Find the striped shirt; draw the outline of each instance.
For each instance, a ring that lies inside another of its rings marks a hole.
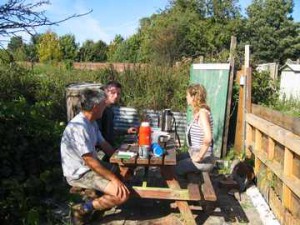
[[[198,123],[199,117],[194,117],[190,125],[188,127],[186,135],[187,137],[187,141],[189,149],[189,150],[191,157],[194,153],[199,152],[203,144],[204,136],[204,130],[201,124]],[[213,142],[211,142],[210,146],[204,157],[211,156],[213,152]],[[210,112],[206,110],[209,114],[211,131],[213,137],[213,120],[212,116]],[[202,109],[200,110],[204,110],[206,109]]]

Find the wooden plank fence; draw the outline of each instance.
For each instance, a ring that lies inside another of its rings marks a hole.
[[[300,121],[296,118],[289,117],[260,106],[252,105],[252,113],[246,113],[246,150],[253,154],[255,161],[255,171],[258,178],[258,187],[280,223],[289,225],[296,224],[300,224],[300,134],[297,132],[300,126]]]

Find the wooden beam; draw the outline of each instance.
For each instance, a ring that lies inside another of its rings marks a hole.
[[[243,70],[239,70],[238,72],[237,70],[236,83],[238,83],[240,85],[239,88],[239,95],[238,104],[237,115],[236,130],[234,143],[234,147],[237,152],[237,153],[241,153],[243,149],[243,133],[244,115],[243,111],[244,101],[244,86],[240,84],[240,80],[243,75]]]
[[[266,107],[254,104],[252,104],[252,113],[260,117],[281,127],[290,131],[296,135],[300,136],[300,119],[299,117],[295,117],[289,116],[281,112],[274,110],[270,109]]]
[[[255,151],[258,152],[262,152],[262,134],[259,129],[255,129]]]
[[[252,132],[253,129],[251,125],[247,123],[246,126],[246,153],[245,151],[247,158],[251,158],[251,157],[253,154],[249,148],[248,146],[250,146],[252,144],[253,140],[252,141],[253,137]]]
[[[202,172],[203,179],[204,181],[202,185],[202,192],[204,196],[204,199],[208,201],[216,201],[217,199],[213,186],[210,179],[209,174],[208,172]]]
[[[134,186],[132,187],[133,191],[132,192],[133,196],[142,198],[159,199],[179,200],[184,201],[190,201],[188,200],[196,201],[201,200],[201,199],[200,195],[196,197],[192,198],[190,197],[189,190],[187,189],[173,190],[175,189],[167,188],[150,187],[144,186]]]
[[[296,135],[289,131],[271,123],[253,114],[247,114],[246,117],[247,122],[251,125],[265,134],[269,136],[277,142],[278,142],[292,151],[298,155],[300,155],[300,147],[299,149],[300,143],[300,136]]]
[[[275,144],[274,140],[270,137],[268,137],[268,158],[269,160],[273,160],[275,155]]]
[[[187,201],[176,201],[177,206],[182,216],[185,221],[185,224],[194,225],[196,225],[196,222],[190,209]],[[165,178],[166,182],[169,187],[170,188],[174,190],[179,190],[181,189],[179,184],[177,180],[175,178],[175,174],[174,167],[166,166],[162,171]]]
[[[300,199],[300,179],[295,177],[296,176],[288,176],[284,175],[282,167],[280,163],[273,160],[274,161],[271,161],[264,155],[260,153],[256,152],[255,153],[256,159],[263,163],[284,183],[290,188],[293,193],[295,193]]]
[[[284,159],[284,166],[283,170],[284,176],[289,177],[293,176],[292,175],[293,169],[293,152],[292,152],[287,148],[285,148]],[[291,191],[287,185],[283,184],[283,204],[286,208],[290,210],[291,208],[291,195],[292,195]]]
[[[222,148],[222,152],[221,156],[226,156],[227,151],[228,133],[229,129],[229,125],[231,109],[231,98],[232,96],[233,82],[235,61],[236,50],[237,40],[235,36],[231,36],[230,55],[230,73],[228,86],[227,101],[226,111],[225,122],[225,126],[224,131]]]

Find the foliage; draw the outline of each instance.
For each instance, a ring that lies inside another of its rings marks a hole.
[[[64,60],[67,67],[71,67],[71,61],[114,62],[133,62],[154,63],[160,65],[173,65],[184,58],[196,59],[203,55],[205,62],[227,62],[228,58],[231,36],[237,36],[236,64],[241,65],[244,51],[244,44],[250,44],[254,63],[276,61],[282,64],[287,58],[296,59],[300,55],[299,34],[299,23],[294,22],[291,14],[294,6],[292,0],[254,0],[247,9],[247,17],[243,17],[237,0],[210,1],[202,0],[172,0],[166,8],[147,18],[142,18],[137,33],[125,39],[120,35],[116,35],[115,39],[108,45],[101,40],[97,41],[86,40],[77,52],[79,46],[72,34],[59,37],[59,47],[55,50],[61,49],[61,56],[50,54],[49,48],[44,50],[39,47],[39,52],[44,51],[42,61],[57,61]],[[37,45],[34,41],[29,44],[23,44],[23,48],[18,48],[17,53],[12,55],[18,60],[26,59],[32,62],[37,62],[36,51]],[[22,4],[21,0],[10,0],[8,4],[13,9],[20,7],[20,13],[24,13],[23,9],[30,6],[29,14],[33,13],[38,4],[31,5]],[[16,41],[19,37],[15,37],[10,41]],[[49,2],[38,2],[42,5]],[[1,16],[0,18],[0,31],[1,29]],[[0,5],[0,9],[5,7]]]
[[[76,44],[75,40],[75,36],[73,35],[65,35],[60,37],[59,36],[59,40],[62,52],[62,59],[65,60],[75,60],[78,48],[78,44]]]
[[[48,32],[40,36],[39,41],[37,49],[39,57],[39,61],[42,62],[59,62],[62,58],[63,55],[59,39],[55,33],[50,31],[48,31]]]
[[[15,36],[11,38],[10,41],[7,46],[7,49],[10,54],[12,54],[13,58],[18,61],[24,61],[26,59],[25,44],[24,44],[21,36]]]
[[[99,41],[95,43],[95,42],[91,40],[86,40],[80,48],[77,57],[79,61],[92,62],[99,62],[106,61],[107,59],[107,46],[103,41],[99,40]]]
[[[284,112],[286,114],[295,117],[300,117],[300,101],[295,99],[283,100],[285,99],[278,99],[276,102],[271,105],[268,105],[268,107],[278,111]]]
[[[131,62],[133,63],[138,61],[139,57],[140,43],[140,39],[139,35],[135,34],[137,35],[132,35],[131,37],[124,41],[115,42],[115,43],[119,43],[112,46],[110,49],[110,61],[113,62]],[[114,48],[113,46],[114,46],[116,47]]]
[[[271,62],[276,61],[283,64],[287,58],[296,59],[300,53],[300,47],[299,42],[300,38],[299,31],[300,24],[293,21],[291,14],[293,10],[293,0],[255,0],[247,9],[248,19],[246,23],[246,41],[251,44],[253,57],[256,63]]]
[[[119,46],[124,40],[124,38],[120,35],[116,35],[113,41],[109,44],[107,54],[108,60],[109,62],[113,62],[115,61],[114,57],[115,59],[115,53]]]
[[[229,48],[231,35],[239,35],[241,30],[242,22],[238,7],[236,5],[236,1],[212,1],[208,3],[205,1],[199,0],[177,1],[172,1],[170,7],[164,10],[162,13],[153,15],[149,18],[145,18],[140,21],[140,28],[139,32],[142,38],[141,46],[142,60],[145,62],[149,61],[161,64],[173,65],[176,61],[180,61],[184,57],[196,58],[201,55],[206,57],[209,62],[219,59],[223,62],[228,60],[228,51],[220,58],[221,53]]]
[[[279,94],[279,84],[271,78],[269,72],[267,71],[257,72],[259,71],[253,71],[252,78],[252,103],[266,105],[273,105],[277,101]]]
[[[31,36],[31,40],[29,44],[25,44],[26,61],[33,62],[38,62],[38,58],[37,47],[39,42],[39,38],[43,35],[39,34],[36,34]]]

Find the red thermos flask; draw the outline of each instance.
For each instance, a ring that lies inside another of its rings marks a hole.
[[[139,130],[139,137],[138,142],[139,146],[150,146],[151,144],[151,128],[149,122],[142,122],[140,127]]]

